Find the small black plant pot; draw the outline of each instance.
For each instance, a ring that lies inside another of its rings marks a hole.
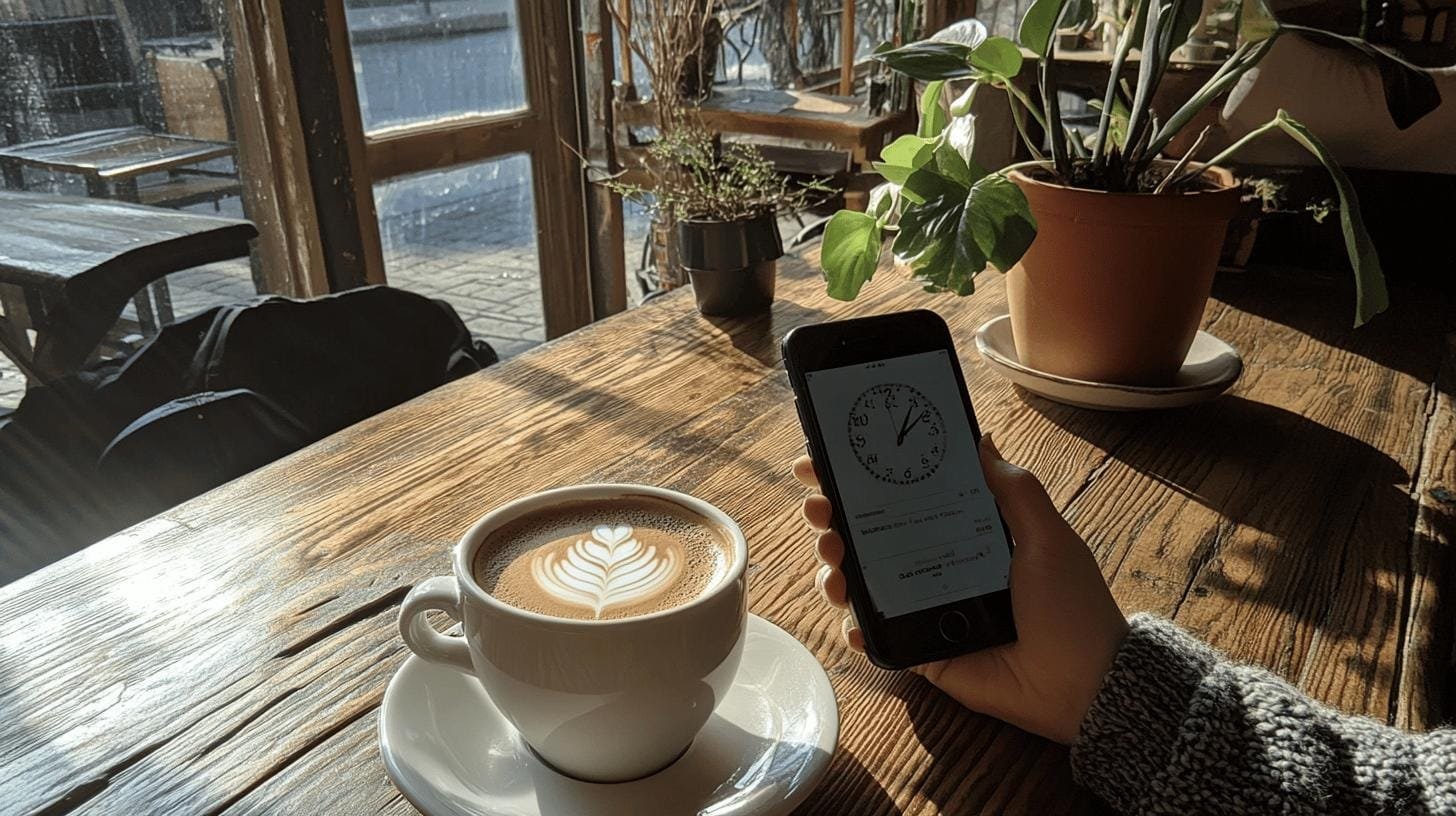
[[[677,222],[677,239],[680,264],[688,271],[699,311],[707,316],[728,316],[745,314],[767,309],[774,299],[777,259],[783,255],[782,241],[774,215],[767,213],[753,218],[730,222],[682,219]]]

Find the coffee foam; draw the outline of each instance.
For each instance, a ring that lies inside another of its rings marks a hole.
[[[540,510],[513,521],[490,535],[477,554],[471,571],[485,592],[512,606],[556,617],[579,619],[614,619],[647,614],[687,604],[718,583],[726,573],[732,557],[727,531],[675,504],[648,496],[572,502]]]

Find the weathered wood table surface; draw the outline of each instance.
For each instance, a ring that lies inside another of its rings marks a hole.
[[[1004,309],[1001,276],[989,273],[972,299],[932,298],[887,274],[856,304],[833,303],[800,262],[788,262],[771,317],[707,321],[683,294],[616,317],[403,405],[0,589],[0,810],[5,813],[358,814],[413,812],[385,777],[375,738],[384,685],[407,654],[394,628],[398,605],[412,583],[448,571],[447,549],[477,516],[502,502],[549,486],[596,480],[632,480],[683,489],[718,504],[741,521],[750,539],[752,608],[805,642],[827,668],[838,696],[843,731],[831,771],[804,814],[1096,812],[1100,806],[1072,782],[1065,749],[961,709],[912,675],[879,671],[839,643],[839,614],[822,605],[813,590],[814,558],[787,463],[803,448],[777,348],[784,331],[806,321],[934,304],[953,326],[978,412],[1007,455],[1033,469],[1094,548],[1125,611],[1155,610],[1241,658],[1262,663],[1339,708],[1420,729],[1447,717],[1452,629],[1451,517],[1456,504],[1452,304],[1427,290],[1395,288],[1396,309],[1365,330],[1350,330],[1348,281],[1262,274],[1220,279],[1205,324],[1242,351],[1247,365],[1235,390],[1212,404],[1166,413],[1108,414],[1065,408],[1016,391],[990,374],[972,348],[973,328]]]

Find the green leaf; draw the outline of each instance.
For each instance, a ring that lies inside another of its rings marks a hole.
[[[983,177],[970,188],[965,213],[971,239],[990,263],[1003,272],[1009,271],[1020,259],[1036,236],[1036,224],[1022,190],[1004,175],[997,173]]]
[[[917,135],[903,135],[881,150],[881,163],[905,168],[917,169],[929,163],[933,158],[935,139]]]
[[[1354,325],[1359,327],[1389,306],[1385,280],[1378,256],[1364,225],[1357,196],[1352,183],[1321,142],[1307,128],[1280,109],[1273,120],[1281,129],[1318,159],[1329,173],[1335,184],[1339,201],[1341,227],[1348,255],[1354,270],[1356,286],[1356,315]]]
[[[974,291],[973,277],[984,268],[984,263],[967,262],[959,248],[959,228],[966,200],[946,196],[906,210],[901,216],[900,229],[892,246],[897,259],[908,266],[916,279],[930,292],[949,291],[959,295],[966,295]]]
[[[1193,28],[1201,18],[1202,4],[1199,0],[1164,0],[1156,26],[1160,29],[1169,28],[1166,32],[1168,43],[1163,55],[1165,58],[1189,39]],[[1145,0],[1137,10],[1134,25],[1134,44],[1143,43],[1149,14],[1148,9],[1155,0]]]
[[[895,222],[898,218],[898,211],[900,204],[899,185],[892,183],[878,185],[870,191],[866,212],[877,220],[881,227]]]
[[[1397,55],[1376,47],[1360,39],[1304,26],[1280,24],[1283,30],[1296,33],[1324,45],[1332,45],[1345,50],[1353,50],[1370,60],[1380,73],[1387,110],[1398,129],[1404,130],[1441,105],[1442,99],[1434,79],[1429,72],[1406,61]]]
[[[964,195],[965,189],[985,171],[973,172],[959,153],[942,140],[909,135],[899,138],[881,152],[883,161],[874,164],[875,169],[888,181],[900,185],[902,195],[912,203],[923,204],[928,199]]]
[[[968,185],[949,174],[958,172],[950,155],[943,159],[948,166],[943,170],[939,165],[922,168],[911,173],[902,184],[902,195],[914,203],[921,204],[933,199],[947,198],[956,198],[964,196]],[[964,174],[968,172],[962,159],[959,173]],[[947,152],[959,160],[959,154],[947,147]]]
[[[937,173],[954,182],[962,188],[968,188],[986,174],[985,170],[967,160],[946,140],[937,145],[933,159],[933,165]]]
[[[1262,0],[1241,0],[1238,18],[1238,40],[1242,43],[1257,43],[1274,36],[1280,26],[1277,20]]]
[[[1114,144],[1120,149],[1125,145],[1125,141],[1129,114],[1127,100],[1120,94],[1114,94],[1113,103],[1109,117],[1109,143]],[[1098,100],[1089,100],[1088,106],[1101,112],[1103,108],[1102,102]]]
[[[1015,77],[1019,72],[1023,63],[1023,56],[1018,46],[1010,40],[1002,37],[990,37],[975,49],[969,57],[971,65],[1005,80]]]
[[[948,121],[946,109],[942,106],[941,101],[945,85],[945,80],[936,80],[928,83],[920,99],[920,117],[917,135],[924,137],[934,137],[939,135],[944,129]]]
[[[1040,57],[1044,57],[1049,49],[1058,19],[1067,0],[1035,0],[1027,10],[1018,31],[1018,39],[1022,45]]]
[[[896,71],[918,80],[931,81],[967,77],[973,73],[969,61],[972,47],[958,43],[926,40],[895,48],[886,43],[876,48],[871,56]]]
[[[872,278],[880,256],[882,238],[880,222],[873,215],[842,209],[829,220],[824,233],[821,255],[821,265],[827,281],[827,292],[832,298],[848,301],[856,297],[864,284]]]
[[[973,278],[991,264],[1005,271],[1017,262],[1035,237],[1035,223],[1025,199],[1017,187],[1001,174],[984,175],[959,198],[948,195],[926,200],[925,204],[907,207],[901,215],[898,232],[892,246],[896,258],[907,265],[928,291],[947,291],[962,295],[974,292]]]

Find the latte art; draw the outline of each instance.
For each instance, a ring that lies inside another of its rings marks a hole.
[[[481,588],[500,601],[522,609],[561,618],[604,620],[649,614],[689,603],[723,578],[733,557],[727,532],[677,504],[645,495],[596,500],[581,500],[528,513],[491,534],[477,552],[472,571]]]
[[[633,527],[600,525],[593,529],[590,539],[580,540],[563,552],[543,552],[534,557],[532,563],[533,576],[540,588],[562,602],[592,609],[597,619],[608,608],[641,602],[658,594],[670,586],[677,577],[681,566],[679,553],[672,549],[662,550],[633,538]]]

